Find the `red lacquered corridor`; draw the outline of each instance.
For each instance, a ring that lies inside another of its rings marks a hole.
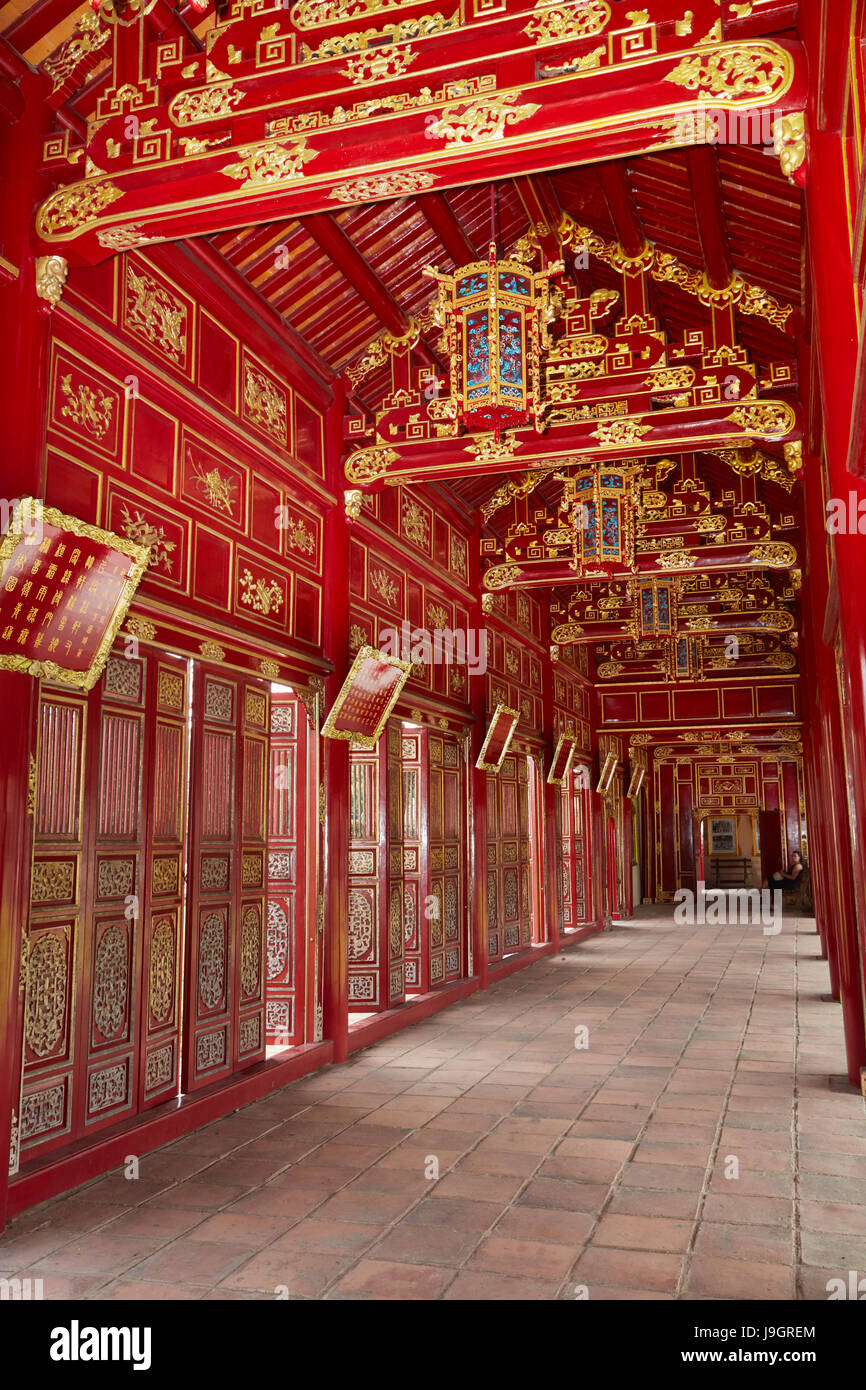
[[[832,1087],[841,1034],[840,1010],[822,1001],[823,975],[813,923],[790,916],[778,936],[764,937],[759,927],[674,926],[670,909],[641,909],[632,922],[538,964],[462,1004],[143,1158],[137,1181],[112,1173],[27,1214],[10,1226],[0,1245],[0,1267],[20,1277],[42,1277],[46,1298],[147,1299],[572,1299],[582,1284],[591,1299],[823,1299],[837,1271],[866,1264],[866,1142],[859,1099]],[[588,1029],[587,1047],[574,1048],[577,1028]]]
[[[827,1383],[850,1323],[829,1305],[866,1295],[866,0],[454,0],[0,0],[0,332],[8,353],[0,400],[0,1304],[29,1302],[35,1365],[112,1361],[157,1375],[248,1379],[266,1350],[253,1304],[309,1301],[317,1345],[358,1348],[349,1303],[402,1302],[573,1302],[575,1335],[615,1350],[612,1376],[698,1363],[810,1364]],[[503,1335],[466,1312],[465,1341],[509,1350],[523,1328],[501,1308]],[[435,1348],[419,1308],[399,1328],[411,1352]],[[136,1304],[116,1325],[104,1303]]]

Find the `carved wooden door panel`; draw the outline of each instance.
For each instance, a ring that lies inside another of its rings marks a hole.
[[[268,690],[261,683],[245,680],[205,665],[197,665],[193,704],[193,758],[187,928],[186,1019],[184,1090],[197,1090],[264,1056],[264,946],[268,723]]]
[[[561,930],[571,930],[576,924],[576,876],[574,824],[575,802],[570,775],[564,786],[559,788],[558,811],[558,844],[559,850],[558,895]]]
[[[403,904],[405,985],[407,994],[427,991],[429,984],[425,938],[427,917],[426,908],[428,893],[425,825],[426,807],[422,801],[425,732],[418,727],[402,731],[403,829]]]
[[[98,685],[87,697],[44,684],[40,693],[28,977],[25,1007],[22,1155],[23,1159],[94,1133],[176,1093],[178,1086],[181,870],[186,792],[187,664],[153,648],[127,654],[119,642]]]
[[[438,905],[438,924],[435,917],[430,921],[430,988],[461,978],[465,970],[465,857],[463,827],[463,814],[465,802],[462,745],[456,735],[431,732],[427,734],[429,769],[429,824],[428,829],[430,893]]]
[[[390,720],[381,741],[387,747],[387,842],[386,855],[387,877],[387,920],[384,926],[383,955],[387,961],[387,995],[388,1007],[393,1007],[405,1001],[403,844],[404,830],[402,742],[402,729],[399,720]]]
[[[306,915],[306,777],[308,726],[303,707],[294,692],[272,689],[270,716],[270,776],[271,790],[267,856],[266,985],[266,1040],[269,1045],[288,1046],[304,1042],[304,926]]]
[[[383,863],[385,856],[385,820],[384,799],[380,792],[383,764],[380,748],[370,750],[350,749],[349,867],[348,920],[348,997],[350,1013],[376,1011],[382,1006],[380,936],[379,926]]]
[[[21,964],[26,961],[23,1043],[23,1077],[20,1119],[20,1164],[69,1140],[73,1133],[73,1109],[78,1097],[73,1074],[77,1059],[76,1036],[81,950],[80,939],[85,902],[84,873],[86,822],[84,803],[84,768],[88,705],[87,696],[42,683],[39,703],[30,922]]]
[[[499,959],[532,943],[532,904],[529,783],[528,760],[526,754],[508,754],[498,774],[488,774],[488,929],[491,960]]]
[[[532,943],[533,920],[532,900],[533,894],[531,877],[535,869],[532,860],[533,845],[530,828],[530,823],[533,812],[530,773],[530,759],[526,754],[517,757],[518,785],[519,870],[518,894],[519,927],[518,938],[520,947],[528,946]]]
[[[143,882],[150,888],[144,912],[143,975],[141,1001],[144,1057],[139,1082],[139,1105],[141,1110],[160,1103],[179,1089],[182,1004],[180,992],[184,937],[183,915],[184,865],[187,826],[188,710],[191,663],[160,657],[155,662],[155,698],[150,714],[153,754],[146,783],[146,803],[152,815],[145,857]]]
[[[502,854],[500,816],[499,774],[486,773],[487,827],[486,910],[488,946],[488,959],[492,962],[502,959],[503,953],[501,918],[501,876]]]

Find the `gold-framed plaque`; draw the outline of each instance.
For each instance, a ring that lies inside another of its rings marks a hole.
[[[573,735],[561,734],[558,740],[547,777],[547,783],[557,785],[561,787],[565,785],[570,772],[572,763],[577,747],[577,740]]]
[[[608,791],[618,764],[618,758],[615,752],[609,752],[606,757],[596,789],[596,793],[604,793]]]
[[[627,794],[630,799],[636,800],[639,795],[644,783],[646,773],[646,769],[642,766],[637,766],[632,771]]]
[[[67,684],[88,691],[98,682],[137,588],[147,568],[152,549],[44,505],[40,500],[28,497],[18,500],[0,548],[0,668]]]
[[[498,773],[507,753],[520,716],[518,711],[503,704],[498,704],[492,717],[475,767],[483,771]]]
[[[359,650],[322,728],[323,737],[349,741],[352,746],[367,749],[375,748],[412,669],[411,663],[383,653],[369,646],[363,646]]]

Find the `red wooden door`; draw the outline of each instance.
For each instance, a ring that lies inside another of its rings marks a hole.
[[[508,754],[499,772],[487,775],[488,841],[488,868],[487,887],[489,960],[498,959],[532,943],[532,919],[530,810],[528,760],[526,754]]]
[[[426,732],[420,728],[410,727],[402,730],[403,835],[404,970],[407,994],[425,992],[429,989],[429,936],[427,932],[429,887],[427,844],[427,807],[423,792],[426,761]]]
[[[760,837],[760,851],[762,870],[762,878],[768,878],[782,868],[787,869],[788,865],[783,852],[780,816],[776,810],[760,811],[759,821]]]
[[[270,805],[267,862],[266,991],[266,1040],[269,1045],[286,1047],[304,1042],[304,924],[306,919],[307,839],[307,775],[308,727],[302,703],[292,691],[277,688],[271,692],[270,725]]]
[[[463,833],[463,809],[465,802],[462,745],[457,735],[428,731],[426,735],[428,770],[428,825],[429,891],[435,911],[429,922],[430,962],[430,987],[434,988],[460,978],[465,969],[465,855]]]
[[[180,1010],[182,867],[187,756],[186,749],[188,664],[154,647],[127,653],[121,641],[110,658],[101,681],[88,696],[43,683],[39,698],[33,859],[24,1016],[21,1140],[23,1161],[94,1133],[178,1092]]]
[[[350,749],[350,803],[348,944],[349,1006],[352,1012],[374,1012],[405,1001],[404,963],[403,824],[403,786],[402,731],[398,721],[391,720],[374,750]]]
[[[266,826],[268,746],[268,689],[261,684],[204,665],[197,667],[193,705],[193,758],[189,901],[187,924],[186,1019],[184,1090],[195,1090],[263,1058],[265,1049],[264,1012],[264,943]]]

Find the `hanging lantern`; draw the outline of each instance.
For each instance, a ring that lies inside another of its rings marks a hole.
[[[637,596],[638,638],[648,638],[671,637],[675,634],[677,625],[677,605],[679,593],[678,581],[673,578],[654,578],[638,581]]]
[[[426,266],[424,275],[439,281],[437,320],[445,331],[450,367],[450,398],[438,403],[438,412],[453,421],[454,431],[491,432],[498,443],[502,431],[533,423],[540,432],[546,403],[542,396],[541,355],[550,347],[547,326],[556,313],[550,294],[549,279],[563,270],[563,262],[554,262],[541,272],[533,272],[517,259],[497,259],[496,243],[491,240],[487,261],[477,261],[458,268],[452,276]]]
[[[634,570],[634,527],[635,513],[634,468],[606,464],[576,472],[570,479],[572,501],[571,520],[573,535],[573,568],[580,574],[603,574]]]

